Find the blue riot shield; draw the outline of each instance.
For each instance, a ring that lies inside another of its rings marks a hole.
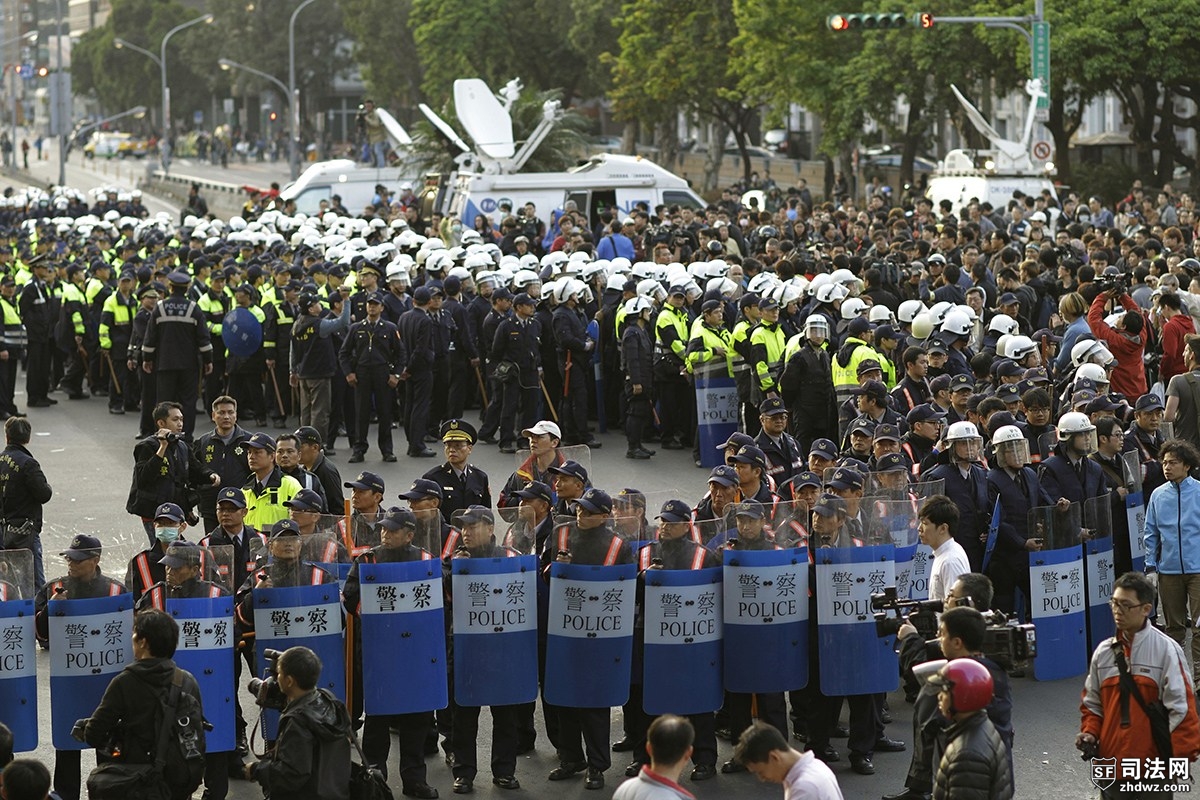
[[[270,649],[281,652],[293,646],[304,646],[314,651],[322,663],[322,672],[317,686],[327,689],[344,701],[345,697],[345,655],[342,610],[338,585],[334,583],[253,589],[254,618],[256,638],[256,658],[260,677],[265,666],[264,651]],[[263,711],[263,737],[272,741],[277,731],[278,712]]]
[[[229,353],[237,357],[246,358],[256,354],[263,343],[263,333],[262,324],[249,309],[237,307],[231,310],[224,318],[222,322],[222,338]]]
[[[131,594],[123,594],[92,599],[50,600],[47,608],[51,662],[50,679],[53,747],[59,750],[88,750],[87,745],[72,738],[70,734],[76,720],[91,717],[113,677],[133,661],[132,640],[133,602]]]
[[[1125,472],[1127,493],[1125,499],[1125,510],[1133,571],[1144,571],[1146,554],[1144,540],[1145,516],[1145,499],[1140,460],[1140,455],[1136,450],[1123,455],[1126,463]]]
[[[1042,540],[1043,550],[1030,553],[1030,596],[1032,621],[1036,629],[1038,654],[1033,663],[1034,675],[1037,680],[1053,680],[1081,675],[1087,668],[1089,653],[1087,646],[1083,550],[1080,545],[1080,532],[1082,525],[1082,508],[1077,502],[1062,511],[1055,506],[1039,507],[1029,510],[1029,537]]]
[[[786,691],[802,688],[808,684],[809,562],[806,548],[744,550],[740,538],[735,548],[725,551],[723,568],[725,687],[729,692],[760,693]]]
[[[34,617],[34,570],[32,553],[27,550],[0,551],[0,721],[13,731],[15,753],[34,750],[38,743],[36,652]]]
[[[432,559],[420,561],[360,564],[361,612],[364,710],[371,715],[401,714],[442,709],[448,704],[448,680],[441,560]],[[403,665],[406,691],[397,692],[395,681],[397,665]]]
[[[928,598],[930,569],[932,561],[932,549],[920,542],[917,530],[918,512],[921,501],[912,495],[898,499],[885,499],[879,496],[864,499],[869,512],[868,530],[882,531],[868,536],[868,542],[894,545],[894,572],[897,598],[907,600],[923,600]]]
[[[825,547],[815,551],[818,646],[821,692],[828,696],[851,695],[890,692],[899,685],[899,671],[894,636],[880,637],[877,633],[871,606],[871,596],[895,584],[895,548],[891,544],[861,547]]]
[[[1083,544],[1086,565],[1085,576],[1087,603],[1088,653],[1092,653],[1100,643],[1115,634],[1115,625],[1109,604],[1115,575],[1114,568],[1111,508],[1111,496],[1107,493],[1099,497],[1086,499],[1082,504],[1083,526],[1087,536]]]
[[[547,703],[568,707],[597,708],[623,705],[628,699],[631,674],[637,565],[600,566],[553,563],[551,567],[547,624],[547,647],[544,694]]]
[[[694,376],[700,459],[704,468],[711,468],[725,463],[723,452],[716,449],[718,445],[726,441],[730,435],[738,430],[739,424],[738,414],[739,402],[735,379],[730,375],[724,358],[697,366]]]
[[[228,576],[233,575],[232,564],[234,555],[232,546],[204,547],[205,575],[210,578],[208,596],[184,599],[167,597],[164,610],[177,620],[180,631],[177,648],[173,659],[178,667],[191,672],[200,686],[205,719],[214,727],[206,734],[207,751],[213,753],[233,751],[236,747],[235,660],[234,599]]]
[[[716,711],[723,703],[723,651],[722,568],[713,567],[699,570],[649,570],[645,571],[644,612],[645,647],[643,676],[644,694],[643,708],[647,714],[696,714]]]
[[[493,706],[533,702],[538,693],[537,606],[538,558],[532,554],[507,558],[457,558],[452,561],[453,638],[455,702],[463,706]]]

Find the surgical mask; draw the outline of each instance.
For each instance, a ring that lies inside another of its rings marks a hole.
[[[180,530],[178,527],[155,527],[155,535],[157,540],[166,543],[174,542],[179,538]]]

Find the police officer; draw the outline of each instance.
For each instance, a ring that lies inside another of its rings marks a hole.
[[[284,473],[276,464],[274,459],[276,447],[275,441],[265,433],[258,432],[249,437],[245,443],[248,464],[252,474],[243,485],[247,506],[246,524],[253,528],[263,531],[269,530],[275,522],[288,518],[287,510],[283,503],[293,498],[302,488],[299,482]]]
[[[451,744],[453,758],[454,792],[459,794],[470,793],[478,770],[477,753],[478,723],[481,708],[477,706],[460,706],[451,696],[452,721]],[[518,718],[523,706],[515,705],[490,706],[492,721],[491,750],[491,767],[494,784],[503,789],[517,789],[520,785],[515,775],[519,739],[518,734]],[[460,541],[452,554],[452,559],[477,558],[502,558],[516,556],[516,552],[496,543],[494,534],[495,520],[490,507],[481,505],[470,505],[459,518],[462,528]],[[449,575],[450,558],[446,560],[446,570]],[[452,686],[454,678],[452,670],[449,679]]]
[[[128,564],[124,584],[132,595],[136,604],[151,587],[162,582],[165,578],[165,572],[161,562],[170,544],[180,539],[183,533],[188,527],[182,509],[174,503],[164,503],[156,510],[153,522],[156,541],[151,547],[134,556]]]
[[[451,522],[455,512],[474,505],[491,507],[492,503],[487,473],[469,463],[476,440],[476,431],[467,421],[459,419],[449,419],[442,424],[440,431],[447,462],[423,474],[423,478],[438,483],[442,491],[442,499],[439,507],[444,521]]]
[[[682,285],[670,286],[665,306],[658,313],[655,324],[655,358],[654,362],[655,392],[662,408],[662,445],[664,449],[682,449],[690,417],[690,407],[695,404],[685,376],[686,368],[684,360],[688,340],[689,316],[686,306],[686,290]]]
[[[644,583],[646,570],[693,570],[719,566],[722,562],[720,556],[690,538],[691,509],[683,500],[665,501],[657,518],[660,522],[656,540],[638,550],[639,581]],[[649,763],[649,756],[645,748],[647,730],[652,720],[642,709],[643,689],[641,681],[636,679],[631,686],[630,699],[624,708],[628,728],[627,737],[631,742],[635,760],[626,769],[626,775],[636,776],[642,766]],[[714,713],[687,715],[697,731],[692,759],[695,766],[690,776],[693,781],[708,780],[716,775],[717,750]],[[642,637],[643,626],[639,626],[637,636]],[[645,645],[635,641],[635,647]]]
[[[777,301],[769,297],[762,297],[758,303],[762,321],[754,329],[750,337],[751,404],[757,405],[767,396],[778,395],[779,388],[777,378],[786,342],[785,335],[779,324],[780,308]]]
[[[431,342],[433,357],[433,371],[430,401],[430,409],[442,414],[447,408],[450,383],[451,355],[458,333],[456,324],[450,313],[442,308],[445,298],[445,293],[440,281],[434,280],[425,284],[430,292],[428,312],[433,325],[431,329]],[[426,441],[436,441],[435,435],[440,424],[440,417],[428,416],[426,430],[422,432]]]
[[[211,406],[211,417],[215,426],[213,430],[199,437],[192,447],[193,454],[202,465],[219,476],[221,486],[241,487],[250,476],[245,443],[251,434],[238,424],[238,407],[235,398],[222,394],[214,399]],[[217,488],[201,485],[199,497],[199,508],[205,531],[211,531],[218,525],[216,504]]]
[[[343,518],[337,524],[339,536],[350,551],[352,556],[358,556],[380,543],[380,534],[378,523],[382,510],[382,503],[385,487],[383,479],[375,473],[365,471],[359,473],[355,479],[344,483],[344,488],[351,489],[351,505],[350,530],[346,531],[346,522]]]
[[[243,356],[229,354],[226,363],[229,381],[229,394],[237,399],[245,417],[256,421],[260,427],[265,426],[267,413],[263,394],[262,373],[265,368],[265,357],[264,348],[260,345],[255,351]],[[249,283],[243,283],[234,289],[234,301],[237,307],[253,317],[261,325],[265,319],[265,314],[261,307],[252,304],[254,289]]]
[[[121,273],[116,290],[104,300],[99,319],[98,340],[100,349],[105,355],[105,366],[109,369],[108,402],[109,413],[122,415],[127,411],[136,410],[138,398],[130,382],[126,356],[132,335],[132,325],[138,309],[138,304],[132,293],[136,275],[127,269]]]
[[[939,464],[925,473],[926,480],[944,480],[944,494],[953,500],[960,510],[960,521],[954,536],[966,552],[973,571],[981,571],[986,535],[988,531],[992,506],[988,505],[988,486],[987,473],[979,463],[982,453],[982,438],[972,422],[956,422],[948,427],[945,435],[946,451],[938,456]],[[1086,462],[1095,472],[1097,487],[1103,483],[1099,467],[1092,462]]]
[[[461,295],[461,279],[451,275],[444,282],[446,297],[441,313],[453,321],[453,330],[449,358],[449,385],[446,412],[450,418],[459,418],[468,399],[474,394],[476,383],[472,374],[478,371],[480,362],[475,340],[471,333],[468,312]]]
[[[803,471],[805,453],[797,442],[787,431],[789,420],[789,414],[783,400],[779,398],[767,398],[760,405],[760,419],[761,431],[754,441],[756,446],[762,450],[768,461],[768,474],[776,486],[780,486],[790,480],[795,473]]]
[[[102,574],[100,567],[103,546],[96,537],[78,533],[71,541],[68,549],[59,554],[67,560],[67,574],[45,584],[35,596],[35,614],[36,636],[44,647],[50,647],[49,636],[48,601],[53,600],[89,599],[126,594],[127,590],[123,584]],[[79,800],[81,779],[80,770],[80,751],[55,749],[54,787],[58,795],[69,800]]]
[[[297,281],[290,281],[282,287],[278,301],[264,304],[263,344],[269,380],[276,394],[275,423],[278,428],[287,428],[286,421],[291,412],[291,393],[288,389],[290,372],[292,328],[299,314],[298,301],[300,285]]]
[[[805,321],[804,329],[787,343],[783,357],[784,365],[779,384],[782,399],[789,412],[791,430],[801,451],[807,453],[812,442],[819,438],[835,438],[837,429],[832,369],[827,343],[829,335],[828,320],[823,314],[812,314]]]
[[[180,540],[171,543],[156,565],[162,568],[164,578],[145,590],[135,603],[135,611],[153,608],[166,611],[166,599],[214,598],[230,594],[218,584],[202,579],[202,548],[194,543]]]
[[[587,371],[584,366],[590,366],[591,353],[596,344],[587,334],[587,320],[581,308],[587,288],[582,281],[570,279],[556,290],[559,302],[553,313],[553,330],[559,362],[563,377],[563,399],[559,411],[565,431],[564,442],[568,445],[585,444],[593,448],[601,447],[600,443],[592,437],[587,428],[588,397]]]
[[[7,358],[0,362],[0,418],[19,414],[14,399],[18,367],[25,357],[27,346],[27,332],[20,318],[16,296],[16,283],[10,275],[4,275],[0,280],[0,342],[0,351],[7,353]],[[123,351],[118,357],[124,359]]]
[[[366,305],[367,319],[353,324],[340,353],[341,365],[348,383],[355,387],[356,416],[358,423],[358,430],[352,443],[353,452],[350,463],[361,463],[368,448],[367,438],[373,406],[378,419],[378,444],[384,462],[395,462],[391,432],[394,391],[405,369],[406,355],[399,331],[395,325],[381,318],[383,307],[382,294],[377,292],[367,297]]]
[[[341,315],[327,318],[318,294],[307,291],[300,295],[298,303],[299,316],[293,327],[291,347],[290,382],[299,392],[299,425],[314,427],[322,439],[328,437],[330,416],[332,411],[332,382],[338,370],[338,353],[335,343],[335,335],[349,329],[350,321],[349,306],[343,302]]]
[[[156,396],[167,398],[177,398],[184,409],[184,433],[189,439],[194,430],[198,390],[197,353],[203,366],[205,376],[212,372],[212,345],[204,314],[195,303],[187,298],[186,294],[191,278],[186,272],[177,271],[170,274],[171,295],[160,302],[150,316],[141,350],[144,373],[155,376]],[[163,324],[165,320],[170,320],[170,325]]]
[[[338,582],[336,577],[318,565],[302,560],[302,543],[299,527],[292,519],[282,519],[271,526],[266,552],[261,553],[255,561],[254,571],[249,574],[237,593],[236,618],[243,631],[251,632],[255,631],[254,616],[254,590],[261,589],[330,584]]]
[[[49,398],[51,358],[51,333],[54,322],[50,306],[51,290],[47,282],[51,272],[48,260],[43,256],[36,260],[30,259],[26,262],[32,271],[32,277],[21,290],[18,305],[21,320],[25,326],[27,335],[26,386],[27,406],[33,408],[53,406],[57,401]]]
[[[388,758],[391,747],[391,727],[399,732],[400,769],[403,791],[406,796],[429,800],[438,797],[437,790],[428,785],[424,754],[425,742],[432,729],[432,716],[427,711],[395,715],[367,715],[363,725],[363,750],[366,760],[386,775]],[[348,612],[357,616],[360,612],[361,594],[359,579],[359,565],[366,564],[428,560],[435,558],[431,553],[412,544],[418,523],[412,511],[393,508],[381,517],[379,523],[380,543],[357,556],[348,576],[343,593],[345,607]],[[360,686],[362,681],[361,657],[355,659],[355,678]],[[361,653],[361,639],[357,634],[360,628],[356,626],[356,651]],[[363,692],[354,692],[354,698],[360,698]]]
[[[647,297],[634,297],[625,304],[627,324],[621,337],[621,364],[624,370],[625,431],[627,442],[627,458],[642,460],[651,458],[655,453],[643,446],[643,436],[653,417],[652,389],[654,385],[654,344],[647,327],[653,314],[653,302]]]
[[[213,347],[213,371],[206,376],[204,384],[203,399],[204,405],[209,406],[224,390],[227,351],[222,336],[224,318],[232,308],[233,300],[231,294],[226,291],[227,279],[225,272],[219,269],[212,272],[206,287],[201,287],[199,283],[191,289],[193,294],[199,294],[194,298],[206,320],[206,325]],[[197,293],[196,288],[204,290]]]
[[[605,491],[592,488],[576,501],[576,524],[561,526],[554,532],[541,557],[543,576],[548,577],[550,562],[608,566],[632,563],[633,558],[627,546],[611,529],[612,499]],[[560,763],[548,776],[551,781],[564,780],[586,770],[586,789],[600,789],[604,787],[604,773],[611,765],[608,736],[610,708],[593,708],[547,707],[556,712],[558,720],[558,748]]]
[[[495,390],[492,402],[500,407],[498,426],[501,453],[511,454],[516,452],[516,431],[533,426],[536,421],[539,405],[539,380],[542,370],[539,341],[543,334],[541,323],[535,318],[536,306],[534,300],[523,291],[513,299],[514,314],[498,320],[492,340],[489,358]],[[502,305],[504,293],[498,291],[492,295],[494,304]],[[520,411],[520,419],[518,424],[518,407]]]
[[[425,443],[430,411],[430,398],[433,386],[435,356],[434,349],[434,323],[429,310],[432,294],[427,287],[417,287],[413,294],[414,308],[401,315],[398,327],[401,339],[407,349],[408,362],[405,372],[405,414],[404,424],[408,443],[407,455],[411,457],[432,457],[436,455]]]
[[[490,291],[486,298],[482,295],[476,296],[468,308],[468,313],[478,337],[477,350],[482,359],[484,379],[488,394],[488,401],[485,408],[479,433],[479,441],[495,445],[500,423],[502,407],[501,387],[494,377],[494,369],[498,362],[491,354],[496,332],[501,322],[512,314],[513,296],[504,286]],[[486,286],[490,287],[496,280],[487,275]],[[533,351],[538,352],[537,343],[531,343]],[[531,301],[529,310],[531,315],[535,309]],[[482,313],[478,310],[482,305],[485,309]]]
[[[66,358],[66,370],[62,377],[63,388],[67,390],[69,400],[86,399],[89,395],[83,391],[83,383],[87,365],[88,326],[90,318],[90,311],[83,289],[86,276],[84,266],[73,264],[66,269],[66,281],[62,285],[62,300],[60,308],[57,345]]]

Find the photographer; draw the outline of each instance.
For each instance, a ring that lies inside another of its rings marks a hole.
[[[1137,398],[1147,393],[1146,379],[1143,364],[1143,355],[1148,339],[1145,321],[1141,309],[1126,291],[1123,277],[1103,275],[1096,283],[1105,289],[1093,300],[1087,315],[1088,324],[1095,337],[1106,345],[1119,364],[1111,374],[1111,391],[1122,394],[1129,398]],[[1106,307],[1113,299],[1118,299],[1126,312],[1119,317],[1114,328],[1105,321]]]
[[[940,658],[974,658],[987,667],[993,678],[993,698],[987,709],[988,716],[1008,748],[1011,769],[1013,731],[1011,721],[1012,697],[1009,679],[1003,667],[982,653],[988,622],[978,609],[989,609],[992,599],[992,586],[987,577],[977,573],[965,573],[954,583],[945,599],[946,609],[938,621],[938,638],[928,642],[909,624],[902,625],[898,635],[902,674],[910,675],[913,667],[926,662],[940,649]],[[946,723],[938,716],[937,687],[924,683],[916,694],[913,712],[914,746],[904,790],[884,796],[884,800],[924,800],[930,797],[933,784],[933,768],[941,759],[938,735]]]
[[[329,690],[315,688],[322,671],[321,660],[307,647],[291,647],[277,659],[277,687],[287,701],[279,720],[278,734],[274,747],[263,761],[247,764],[244,769],[245,778],[259,783],[268,797],[287,797],[293,800],[348,800],[351,771],[350,748],[351,723],[345,707]]]
[[[0,457],[0,484],[4,485],[0,497],[0,525],[3,529],[3,540],[0,544],[0,549],[28,549],[34,554],[35,588],[40,590],[45,581],[40,533],[43,525],[43,506],[51,500],[52,490],[38,462],[27,449],[31,436],[31,426],[27,417],[10,417],[4,424],[6,446]]]
[[[190,524],[199,524],[199,519],[193,510],[199,498],[197,487],[203,484],[220,485],[220,477],[199,462],[183,437],[184,415],[182,406],[178,402],[164,401],[154,407],[153,416],[157,429],[153,435],[139,441],[134,450],[135,467],[126,507],[127,512],[140,516],[151,547],[156,543],[153,520],[157,510],[163,503],[174,503],[184,510]]]

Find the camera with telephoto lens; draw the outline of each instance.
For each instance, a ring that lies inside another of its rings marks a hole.
[[[937,638],[937,614],[943,611],[944,605],[942,601],[932,600],[902,600],[898,598],[895,586],[885,588],[884,592],[871,595],[871,603],[877,634],[880,638],[896,634],[903,623],[907,622],[915,627],[919,635],[925,640]]]
[[[282,654],[279,650],[265,649],[262,654],[266,667],[265,671],[267,677],[250,679],[248,689],[256,698],[257,705],[265,709],[283,710],[287,703],[287,698],[283,693],[278,684],[278,661]]]
[[[1095,277],[1094,283],[1098,290],[1102,293],[1111,291],[1116,296],[1120,296],[1127,293],[1127,286],[1124,275],[1118,274],[1105,274]]]

